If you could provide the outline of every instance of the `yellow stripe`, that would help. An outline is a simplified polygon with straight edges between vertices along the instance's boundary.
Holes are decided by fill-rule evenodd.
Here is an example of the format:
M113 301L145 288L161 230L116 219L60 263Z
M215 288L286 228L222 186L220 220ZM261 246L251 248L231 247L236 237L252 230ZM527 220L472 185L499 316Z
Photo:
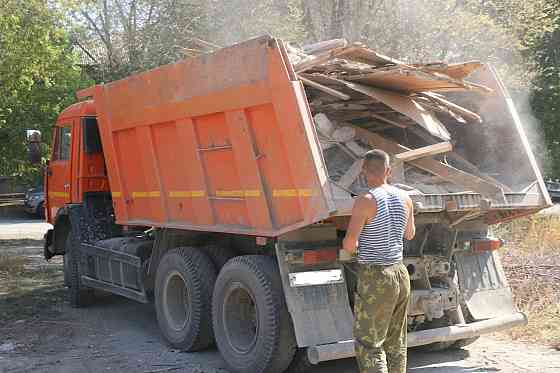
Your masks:
M50 192L47 194L51 197L58 198L67 198L69 197L69 193L67 192Z
M123 195L122 194L121 192L113 192L111 193L112 197L119 198Z
M312 195L312 190L310 189L298 189L298 195L301 197L311 197Z
M188 198L203 197L205 194L205 192L201 190L195 190L191 191L170 191L169 193L169 197L172 198Z
M152 191L148 192L132 192L132 198L145 198L156 197L160 197L160 192L158 191Z
M274 190L273 191L273 197L308 197L312 196L312 190L310 189L276 189Z
M217 190L216 192L216 196L219 197L236 197L240 198L245 197L260 197L260 191L258 190L233 190L227 191L221 190Z
M260 197L260 191L258 190L245 190L245 197Z

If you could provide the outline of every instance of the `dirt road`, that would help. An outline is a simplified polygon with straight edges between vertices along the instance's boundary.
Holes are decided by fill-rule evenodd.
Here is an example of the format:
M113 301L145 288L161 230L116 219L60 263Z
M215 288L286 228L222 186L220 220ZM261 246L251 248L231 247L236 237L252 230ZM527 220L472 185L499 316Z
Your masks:
M172 350L165 345L159 333L153 306L140 304L121 298L105 294L99 294L96 303L88 308L72 309L65 300L61 274L62 266L59 257L47 264L41 258L41 243L36 234L46 227L37 222L15 222L16 227L5 221L0 221L0 255L20 255L26 257L25 273L46 273L50 281L28 291L12 293L9 286L4 287L0 277L0 372L153 372L213 373L227 371L218 351L213 350L197 353L184 353ZM502 340L497 336L483 338L466 349L440 353L410 352L409 371L422 373L463 372L560 372L560 352L542 347ZM321 364L311 372L344 373L357 372L354 362L349 360Z

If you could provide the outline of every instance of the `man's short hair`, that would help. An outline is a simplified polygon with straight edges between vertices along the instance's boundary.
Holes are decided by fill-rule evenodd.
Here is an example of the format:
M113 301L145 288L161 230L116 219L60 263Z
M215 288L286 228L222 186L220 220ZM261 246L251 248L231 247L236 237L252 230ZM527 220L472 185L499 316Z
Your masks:
M364 168L373 173L384 173L386 169L390 168L390 158L388 154L384 151L379 149L371 150L364 154L363 158L364 160Z

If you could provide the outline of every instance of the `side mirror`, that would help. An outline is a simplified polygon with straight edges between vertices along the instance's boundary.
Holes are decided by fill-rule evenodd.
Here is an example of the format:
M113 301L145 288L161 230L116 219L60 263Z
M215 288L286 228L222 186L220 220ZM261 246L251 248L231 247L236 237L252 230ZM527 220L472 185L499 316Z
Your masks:
M27 144L27 148L28 156L30 163L35 165L41 163L41 132L37 130L26 130Z

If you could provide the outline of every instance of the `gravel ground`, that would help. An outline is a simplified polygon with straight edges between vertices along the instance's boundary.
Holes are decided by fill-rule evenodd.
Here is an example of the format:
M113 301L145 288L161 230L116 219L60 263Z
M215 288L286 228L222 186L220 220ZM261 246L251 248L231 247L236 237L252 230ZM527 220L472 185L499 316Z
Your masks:
M173 350L166 346L159 333L153 306L140 304L116 296L101 294L94 305L81 309L72 309L64 299L64 291L59 275L51 286L40 290L45 294L51 294L52 305L38 308L31 314L21 311L21 317L6 319L1 307L10 307L10 302L20 302L25 305L27 298L34 299L34 294L21 294L19 299L7 298L9 302L0 303L0 372L135 372L154 373L159 372L208 373L228 372L218 352L214 349L197 353L184 353ZM508 341L494 336L486 336L465 349L438 353L411 351L409 355L409 372L429 373L504 372L560 372L560 352L540 346ZM27 269L62 268L61 260L56 260L47 265L41 257L41 238L48 225L39 221L21 220L0 220L0 254L25 256L28 260ZM358 372L352 359L320 364L311 372L340 373Z

